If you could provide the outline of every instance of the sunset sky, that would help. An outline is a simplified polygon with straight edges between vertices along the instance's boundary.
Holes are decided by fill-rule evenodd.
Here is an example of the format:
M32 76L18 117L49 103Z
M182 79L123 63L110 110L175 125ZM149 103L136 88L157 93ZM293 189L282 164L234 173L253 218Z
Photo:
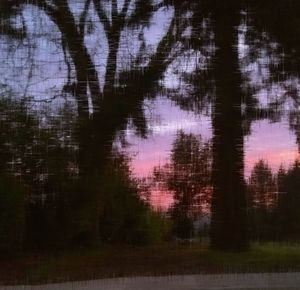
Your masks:
M150 131L149 138L143 139L136 137L133 131L127 131L128 141L130 145L128 150L132 157L132 170L136 177L146 177L152 174L153 168L156 166L165 164L168 160L173 143L176 137L177 130L182 130L187 133L199 134L206 139L210 139L212 136L210 117L197 115L181 110L169 100L165 99L159 99L150 105L148 114L150 121L149 127ZM268 120L253 122L251 128L251 134L245 137L245 177L248 178L255 163L262 159L268 162L269 166L276 172L282 163L283 167L287 167L299 157L295 134L289 130L289 126L286 120L278 123L273 123ZM151 197L151 201L154 206L166 208L172 203L172 196L164 192L154 190Z

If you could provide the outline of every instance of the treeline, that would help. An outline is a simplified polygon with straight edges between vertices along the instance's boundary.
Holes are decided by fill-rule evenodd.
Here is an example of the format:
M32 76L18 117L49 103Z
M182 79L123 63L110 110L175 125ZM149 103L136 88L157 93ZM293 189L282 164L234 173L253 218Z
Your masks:
M300 236L300 213L299 209L300 205L300 162L296 161L287 170L281 166L277 173L273 174L271 169L267 162L261 160L255 165L248 182L249 221L251 238L254 240L289 240L287 241L299 240Z
M149 195L147 186L141 183L133 177L129 167L129 158L115 147L110 153L105 164L98 164L99 170L88 176L80 174L78 144L76 133L77 128L80 124L72 116L72 108L62 107L57 115L65 118L55 117L46 113L46 121L41 122L42 118L31 113L25 102L14 101L10 98L2 98L1 103L0 168L0 254L10 256L21 252L52 249L61 249L75 247L96 247L107 243L116 244L146 245L163 239L168 230L168 223L158 213L154 213L144 197Z
M170 161L164 165L154 169L154 180L161 190L172 193L174 202L169 211L172 223L173 236L184 239L190 239L199 236L209 236L209 221L211 213L211 203L213 187L211 178L212 170L212 158L211 143L198 136L179 131L173 145L170 155ZM249 178L245 179L247 197L248 234L251 241L271 241L280 240L291 241L300 239L300 162L297 161L286 170L282 165L275 174L265 160L259 160L254 166Z
M1 101L0 172L0 255L10 255L26 251L70 248L71 247L96 247L106 244L120 244L143 245L169 240L172 236L184 239L194 238L197 234L210 235L207 226L200 229L198 223L204 220L209 224L209 219L213 186L211 177L212 169L212 154L211 143L201 137L179 131L171 149L169 162L162 166L155 168L152 179L154 184L146 184L134 178L130 170L129 159L126 155L115 148L110 152L105 165L99 163L99 171L95 170L93 175L79 175L78 147L76 138L77 122L73 117L71 108L63 107L57 116L64 116L63 120L49 115L47 121L43 125L38 116L31 114L25 103L6 98ZM296 161L290 168L286 169L282 167L274 174L267 162L261 160L255 164L249 178L245 181L247 192L249 234L252 241L285 240L300 240L300 162ZM147 200L155 183L163 191L172 193L174 202L167 215L153 212Z

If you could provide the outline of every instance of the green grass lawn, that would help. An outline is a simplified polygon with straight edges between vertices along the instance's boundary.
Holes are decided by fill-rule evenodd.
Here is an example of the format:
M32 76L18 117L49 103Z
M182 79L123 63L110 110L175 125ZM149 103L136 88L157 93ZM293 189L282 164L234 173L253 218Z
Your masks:
M0 265L0 278L1 284L14 284L24 283L28 284L77 280L85 280L108 277L112 277L144 275L161 275L184 274L215 273L271 272L300 271L300 244L265 243L267 244L253 244L250 251L242 253L228 253L211 251L206 247L200 245L186 246L180 246L172 244L168 244L152 247L129 247L123 246L105 247L99 250L74 250L62 253L33 254L11 259L1 260Z

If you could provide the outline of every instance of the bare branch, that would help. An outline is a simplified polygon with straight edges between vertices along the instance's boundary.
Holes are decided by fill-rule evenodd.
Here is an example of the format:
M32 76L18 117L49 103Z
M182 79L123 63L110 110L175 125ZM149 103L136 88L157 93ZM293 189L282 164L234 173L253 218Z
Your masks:
M169 5L165 2L167 1L162 1L154 5L153 6L153 11L156 11L163 7L167 7Z
M110 23L106 13L105 12L100 2L96 0L93 0L93 1L95 8L96 11L98 15L99 19L101 22L107 35L109 34L111 26L110 27Z
M84 29L86 21L87 14L90 6L91 0L86 0L85 3L84 9L81 14L80 16L79 25L79 31L81 35L82 37L84 33Z
M131 2L131 0L125 0L121 13L120 12L120 17L124 20L128 12L129 7Z
M118 9L117 0L112 0L112 21L118 17Z

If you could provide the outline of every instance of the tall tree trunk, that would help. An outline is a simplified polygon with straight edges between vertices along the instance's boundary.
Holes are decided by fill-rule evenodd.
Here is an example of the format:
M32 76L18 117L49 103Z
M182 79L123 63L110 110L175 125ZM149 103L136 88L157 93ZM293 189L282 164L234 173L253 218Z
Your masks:
M115 133L114 131L106 130L106 125L108 122L100 112L95 112L92 118L84 119L79 119L78 130L78 141L79 145L78 160L79 171L81 184L83 184L83 190L82 194L84 199L88 201L91 220L90 221L90 243L97 245L101 239L100 235L99 220L103 205L103 195L107 193L103 191L103 187L106 181L104 177L111 154Z
M214 65L216 82L216 97L213 114L213 188L211 234L211 247L215 249L224 250L243 250L248 248L247 223L246 198L244 176L244 147L241 105L242 100L241 77L239 66L237 42L237 29L240 19L239 15L240 9L234 0L219 1L214 17L215 23L215 39L217 48Z

